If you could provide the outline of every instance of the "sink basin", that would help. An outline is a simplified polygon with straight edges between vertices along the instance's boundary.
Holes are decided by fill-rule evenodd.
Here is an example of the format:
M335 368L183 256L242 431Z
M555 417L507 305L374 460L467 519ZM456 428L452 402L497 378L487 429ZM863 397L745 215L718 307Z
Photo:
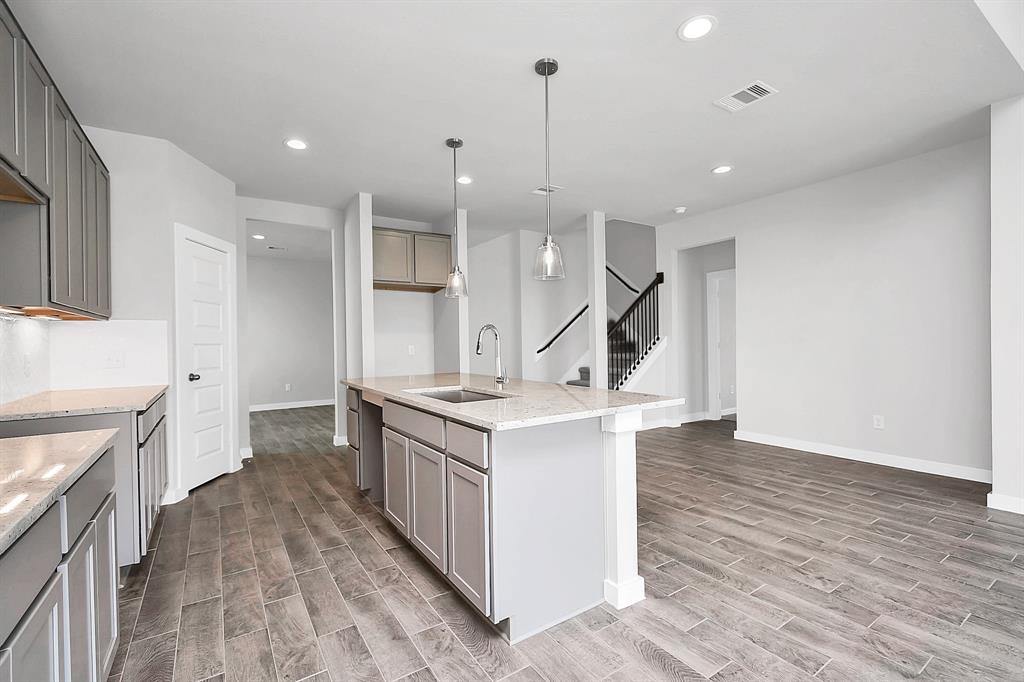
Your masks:
M506 396L493 395L464 389L444 389L432 391L422 391L417 394L451 403L465 403L490 400L497 400L504 399Z

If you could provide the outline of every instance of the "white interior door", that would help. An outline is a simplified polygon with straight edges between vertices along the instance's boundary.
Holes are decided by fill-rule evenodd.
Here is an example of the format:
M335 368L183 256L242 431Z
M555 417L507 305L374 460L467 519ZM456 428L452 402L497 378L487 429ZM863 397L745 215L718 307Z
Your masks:
M736 412L736 324L735 269L707 273L706 285L707 291L707 398L708 402L707 419L718 420L724 414L731 414Z
M186 492L205 482L234 469L234 402L232 366L234 362L234 247L184 226L177 226L176 245L176 376L178 416L179 491Z

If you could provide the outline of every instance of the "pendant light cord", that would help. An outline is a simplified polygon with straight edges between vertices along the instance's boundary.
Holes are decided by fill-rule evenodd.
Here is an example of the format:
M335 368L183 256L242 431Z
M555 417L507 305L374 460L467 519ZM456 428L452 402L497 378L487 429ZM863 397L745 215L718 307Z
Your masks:
M549 98L548 83L549 77L545 68L544 82L545 92L545 180L547 239L550 242L551 232L550 205L551 186L550 181L550 136L549 113Z
M453 221L453 244L455 251L453 259L454 267L458 269L458 220L457 179L457 147L453 147L453 202L454 206Z

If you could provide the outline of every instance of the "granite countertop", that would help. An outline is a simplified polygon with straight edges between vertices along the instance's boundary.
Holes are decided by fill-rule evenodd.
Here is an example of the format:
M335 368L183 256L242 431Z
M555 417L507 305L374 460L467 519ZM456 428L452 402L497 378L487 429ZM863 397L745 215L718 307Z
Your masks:
M5 551L65 492L70 488L89 467L113 444L118 429L98 430L0 439L0 554Z
M353 388L378 394L390 400L490 430L500 431L602 416L640 409L655 409L683 404L685 399L662 396L514 379L498 389L492 376L450 373L408 376L345 379L341 382ZM510 396L504 399L464 403L450 403L416 393L418 389L453 388L458 386L480 392Z
M153 404L167 389L166 385L123 387L45 391L0 405L0 421L5 421L135 411L143 411Z

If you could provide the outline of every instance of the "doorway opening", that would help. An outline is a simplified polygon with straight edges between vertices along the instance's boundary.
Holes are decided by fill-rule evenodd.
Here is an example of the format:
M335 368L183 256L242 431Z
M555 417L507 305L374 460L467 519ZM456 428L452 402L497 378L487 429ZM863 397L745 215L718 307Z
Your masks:
M310 436L305 432L309 423L324 425L335 422L335 383L334 292L332 232L322 228L261 220L247 219L246 224L247 312L245 335L247 339L247 368L251 439L253 443L264 442L271 432L278 438L301 440Z
M678 299L676 313L681 334L678 363L681 394L687 397L690 406L684 421L714 420L722 422L722 426L735 430L738 418L736 348L736 272L735 239L723 241L678 251Z

